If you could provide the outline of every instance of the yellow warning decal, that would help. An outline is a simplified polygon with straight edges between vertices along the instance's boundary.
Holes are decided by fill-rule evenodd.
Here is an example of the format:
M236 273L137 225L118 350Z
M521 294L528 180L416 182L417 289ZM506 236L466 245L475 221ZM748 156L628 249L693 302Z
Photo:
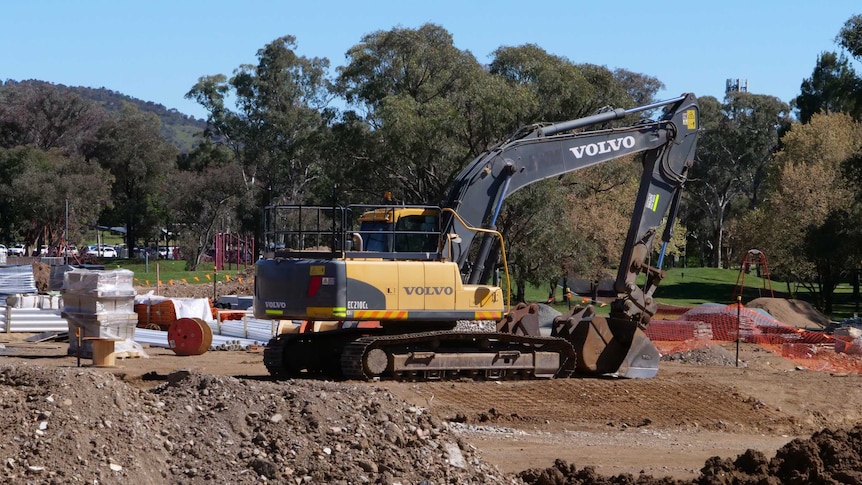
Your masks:
M648 194L646 202L646 207L656 213L658 207L659 199L659 194Z
M687 129L692 130L697 129L697 118L695 109L688 109L685 114L685 122Z
M391 320L396 320L407 319L408 315L408 311L397 311L375 310L358 310L353 313L354 318L359 319Z
M319 265L313 265L309 267L309 271L310 276L323 276L325 273L325 266Z
M474 320L493 320L497 321L502 319L502 312L475 312Z

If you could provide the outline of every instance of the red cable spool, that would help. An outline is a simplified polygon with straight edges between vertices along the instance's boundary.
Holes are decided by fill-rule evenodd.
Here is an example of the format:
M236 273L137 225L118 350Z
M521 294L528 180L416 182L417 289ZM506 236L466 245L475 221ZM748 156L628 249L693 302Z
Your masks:
M171 324L168 330L168 339L169 347L178 355L186 356L195 355L200 355L206 352L212 344L212 331L208 324L203 320L199 318L181 318Z

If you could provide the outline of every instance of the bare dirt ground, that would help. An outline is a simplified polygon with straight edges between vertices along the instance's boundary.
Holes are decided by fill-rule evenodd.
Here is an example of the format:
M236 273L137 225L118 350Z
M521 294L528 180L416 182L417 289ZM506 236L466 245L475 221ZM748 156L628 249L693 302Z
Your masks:
M273 381L267 376L260 351L211 351L198 356L178 356L168 349L147 348L148 358L118 359L116 367L96 367L69 356L63 342L29 343L22 334L3 334L0 364L0 478L6 483L323 483L437 484L442 483L534 483L538 484L673 483L862 483L862 376L811 371L754 345L721 345L664 356L658 376L647 380L588 379L488 382L327 382L308 380ZM207 296L190 294L177 285L172 296ZM787 302L766 302L767 306L787 307Z
M585 466L600 475L640 474L694 481L711 457L733 460L750 449L762 453L761 466L796 437L805 440L820 430L849 430L862 421L862 379L857 375L834 375L806 370L754 346L740 347L740 367L736 366L736 348L714 347L663 362L657 378L646 380L584 379L509 382L365 383L328 383L300 380L270 382L259 351L211 351L199 356L180 357L165 349L148 348L149 358L120 359L114 368L97 368L68 356L66 344L53 342L34 344L8 338L0 365L0 405L4 410L0 455L6 464L0 476L35 483L69 483L77 481L118 483L149 469L153 476L137 483L254 483L260 476L302 483L490 483L605 483L598 481L539 481L536 475L515 475L529 469L552 469L569 478ZM458 447L466 468L452 469L450 446ZM77 457L69 464L58 459L67 450ZM295 424L277 430L278 421ZM142 424L156 436L150 437L140 428ZM412 438L391 436L395 430ZM341 466L350 473L332 471Z

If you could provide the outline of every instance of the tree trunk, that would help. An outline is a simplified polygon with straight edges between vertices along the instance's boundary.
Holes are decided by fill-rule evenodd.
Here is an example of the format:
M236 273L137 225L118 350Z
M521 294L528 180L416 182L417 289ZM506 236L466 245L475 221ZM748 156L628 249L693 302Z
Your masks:
M518 278L516 285L516 293L514 298L515 302L525 302L525 293L526 283L524 279Z
M723 228L723 224L720 220L717 230L717 235L716 240L714 244L714 259L716 268L722 268L722 250Z

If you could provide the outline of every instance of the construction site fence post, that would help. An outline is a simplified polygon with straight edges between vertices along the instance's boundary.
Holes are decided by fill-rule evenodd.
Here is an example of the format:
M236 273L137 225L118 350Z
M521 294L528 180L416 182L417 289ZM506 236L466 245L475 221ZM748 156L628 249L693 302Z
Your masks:
M735 359L736 367L739 367L739 356L740 338L741 316L741 309L742 305L741 300L741 294L737 296L737 311L736 334L736 357Z

